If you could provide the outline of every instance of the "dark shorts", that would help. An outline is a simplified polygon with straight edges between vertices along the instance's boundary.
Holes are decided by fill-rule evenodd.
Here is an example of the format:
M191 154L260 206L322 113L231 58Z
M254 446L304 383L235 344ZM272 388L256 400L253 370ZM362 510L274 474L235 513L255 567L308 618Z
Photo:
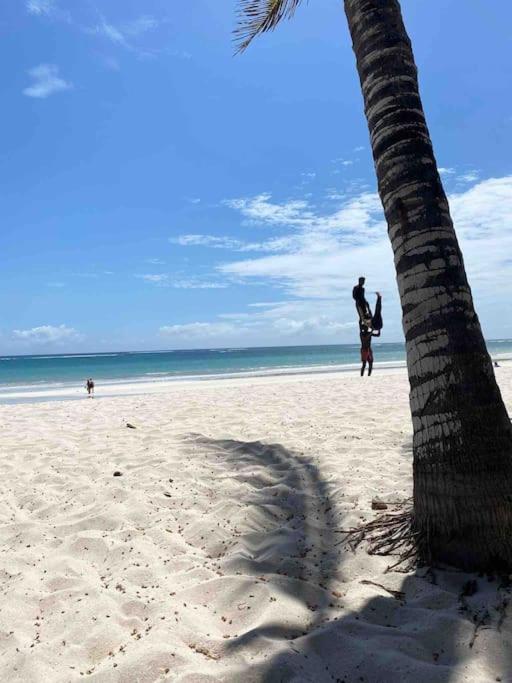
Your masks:
M373 362L373 357L372 350L370 349L361 349L361 358L362 362Z

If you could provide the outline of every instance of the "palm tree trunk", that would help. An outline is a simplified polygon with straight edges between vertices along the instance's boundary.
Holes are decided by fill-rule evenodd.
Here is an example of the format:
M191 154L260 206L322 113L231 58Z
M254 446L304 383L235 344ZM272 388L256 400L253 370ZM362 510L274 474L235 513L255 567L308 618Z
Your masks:
M446 197L440 179L418 89L417 72L411 47L397 0L344 0L364 100L379 188L392 245L402 308L410 388L410 400L414 433L414 527L422 541L423 559L428 562L445 563L468 569L512 568L512 429L495 377L473 302Z

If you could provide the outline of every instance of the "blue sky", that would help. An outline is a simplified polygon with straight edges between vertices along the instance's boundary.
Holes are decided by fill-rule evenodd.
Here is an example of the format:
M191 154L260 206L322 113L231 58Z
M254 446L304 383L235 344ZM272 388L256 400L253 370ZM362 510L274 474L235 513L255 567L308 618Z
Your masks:
M298 10L295 20L255 42L246 54L233 58L234 1L198 0L187 4L165 0L9 0L0 7L3 121L1 162L0 307L0 353L14 353L354 342L357 338L350 289L361 272L367 275L367 290L384 292L385 341L399 341L402 334L391 252L379 204L355 64L340 0L316 0ZM510 42L512 6L504 0L471 0L461 12L460 0L401 1L418 63L421 89L437 157L450 199L478 310L487 338L512 337L512 114Z

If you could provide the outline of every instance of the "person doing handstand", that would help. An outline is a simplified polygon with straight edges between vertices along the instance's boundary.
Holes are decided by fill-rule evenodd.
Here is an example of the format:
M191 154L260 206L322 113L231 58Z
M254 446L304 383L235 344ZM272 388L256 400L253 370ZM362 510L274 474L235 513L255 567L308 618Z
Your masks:
M371 344L373 336L380 336L380 331L374 331L363 324L360 327L361 353L361 358L362 364L360 373L362 378L368 363L368 376L371 376L372 372L374 359Z
M371 376L374 362L373 351L371 345L373 337L380 337L383 324L381 311L382 305L382 296L377 291L377 298L375 314L372 318L370 325L360 322L361 358L362 363L361 372L362 377L368 364L368 376Z

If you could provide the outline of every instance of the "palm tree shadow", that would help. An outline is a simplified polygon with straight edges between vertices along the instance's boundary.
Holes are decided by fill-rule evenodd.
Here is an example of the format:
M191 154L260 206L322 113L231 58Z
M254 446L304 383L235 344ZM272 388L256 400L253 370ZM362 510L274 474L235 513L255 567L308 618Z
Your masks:
M309 631L328 619L326 612L333 609L336 601L330 589L331 579L343 553L341 547L336 545L339 536L334 532L340 526L340 516L330 494L328 483L321 478L318 469L308 457L288 450L279 444L265 444L259 441L247 442L224 439L217 440L198 435L189 435L186 440L207 449L211 456L220 458L229 470L229 476L244 486L246 504L253 508L252 531L245 535L244 542L247 551L236 558L236 569L249 575L264 576L279 587L280 592L299 601L311 614L307 627ZM285 619L250 630L231 643L230 647L243 647L255 639L266 637L291 640L305 633L304 623L291 619Z
M497 583L479 578L476 593L463 588L476 577L455 572L418 571L401 581L397 573L383 575L368 568L368 557L360 551L354 555L338 543L344 512L334 501L334 484L323 479L312 459L276 444L210 438L192 434L187 439L221 461L228 472L248 493L246 503L257 513L250 532L244 535L245 552L237 558L237 568L245 574L260 577L297 604L296 612L287 611L248 630L226 643L226 653L239 653L248 658L254 649L268 649L271 655L265 662L251 666L251 680L270 683L311 681L315 683L392 683L415 680L436 683L448 683L464 673L469 658L477 657L481 666L489 656L502 681L512 681L509 652L512 641L512 632L502 629L501 637L496 637L496 627L503 627L506 604L499 608L500 599L506 602L508 593L497 591ZM340 586L347 580L358 593L355 608L346 611ZM240 670L240 681L248 673Z

